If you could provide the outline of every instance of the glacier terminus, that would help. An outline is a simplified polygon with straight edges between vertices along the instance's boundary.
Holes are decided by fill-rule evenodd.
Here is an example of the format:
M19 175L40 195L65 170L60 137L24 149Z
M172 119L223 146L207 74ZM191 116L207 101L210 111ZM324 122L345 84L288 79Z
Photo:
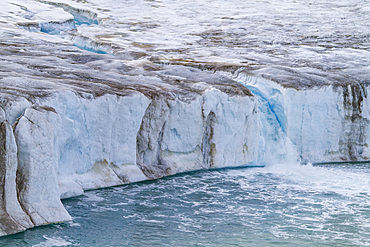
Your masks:
M312 163L354 161L370 162L370 102L368 97L370 77L370 5L365 1L310 1L276 0L247 2L234 0L227 4L220 0L212 1L129 1L115 8L116 1L90 0L85 1L63 0L2 0L0 4L0 192L0 236L14 234L36 226L71 221L71 217L60 200L78 196L89 190L155 179L189 171L242 166L267 166L277 163Z

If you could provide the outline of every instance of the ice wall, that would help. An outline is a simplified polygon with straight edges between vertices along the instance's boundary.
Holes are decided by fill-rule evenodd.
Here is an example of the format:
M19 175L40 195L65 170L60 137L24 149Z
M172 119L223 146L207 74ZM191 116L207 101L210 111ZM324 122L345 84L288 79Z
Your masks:
M12 234L34 226L71 220L59 199L80 195L86 190L118 185L166 176L194 170L247 165L267 165L276 163L319 162L368 159L369 113L367 87L353 86L330 86L301 90L286 88L266 79L239 74L235 79L246 86L254 95L243 93L232 93L231 83L227 86L228 92L216 82L212 87L203 82L194 84L194 88L201 87L201 91L182 97L173 97L175 90L169 94L145 94L136 90L124 95L108 93L97 95L64 89L32 100L20 96L3 103L0 113L1 141L0 163L3 198L0 202L1 218L0 235ZM170 76L175 74L182 78L190 76L184 67L180 72L177 68L163 72ZM203 74L197 74L200 80Z
M253 161L257 155L258 134L254 131L258 130L258 115L256 109L256 100L252 97L231 97L217 90L208 90L202 95L191 101L185 102L178 99L170 99L160 96L149 99L139 92L128 96L105 95L94 99L88 99L82 98L71 92L65 92L57 94L39 103L53 107L60 117L60 127L56 132L59 181L62 198L78 195L86 190L157 178L186 171L229 166L245 165ZM209 115L214 116L214 121L211 127L207 120ZM212 159L211 163L206 161Z
M161 177L187 171L249 164L257 158L259 132L257 102L254 96L229 95L211 87L192 99L181 100L177 97L168 97L161 95L154 95L150 98L139 92L134 92L125 96L107 94L97 97L89 96L66 90L44 97L37 98L33 103L22 98L5 104L1 110L0 138L2 142L0 153L1 184L0 189L4 195L0 201L1 222L0 227L0 236L15 233L34 226L72 220L59 199L80 195L86 190L118 185ZM8 122L13 122L13 128Z
M258 115L256 109L257 105L254 98L244 97L230 97L215 90L209 90L201 97L187 103L176 100L168 101L162 98L154 99L147 109L138 133L137 144L137 162L146 176L151 179L186 171L221 167L245 165L252 162L257 157L258 145Z
M288 135L292 141L300 150L300 154L303 160L307 162L340 161L346 161L369 160L369 145L370 140L369 129L369 102L367 98L367 93L368 87L356 85L347 85L340 87L329 86L310 90L300 91L289 89L286 90L286 111L290 123Z
M351 161L368 160L370 139L369 124L369 101L367 95L368 87L357 84L338 86L331 85L304 89L285 88L269 80L251 76L242 73L233 77L238 81L246 86L258 97L261 119L261 140L259 162L269 163L291 161L297 160L303 163L312 162Z

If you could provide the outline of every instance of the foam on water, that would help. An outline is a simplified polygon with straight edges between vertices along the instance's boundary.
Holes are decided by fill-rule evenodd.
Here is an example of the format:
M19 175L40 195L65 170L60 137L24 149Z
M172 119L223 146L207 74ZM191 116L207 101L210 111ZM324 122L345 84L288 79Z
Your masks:
M43 237L46 241L40 243L32 246L33 247L44 247L61 246L68 246L73 244L59 237L55 238L51 238L47 236L44 235Z
M366 194L370 195L370 188L369 171L364 169L359 169L360 166L370 167L368 164L358 165L356 172L351 171L351 165L347 166L342 166L340 170L335 165L331 166L312 166L311 164L303 166L297 165L281 164L267 167L266 172L271 172L282 178L294 181L293 186L300 186L298 189L310 191L315 191L332 193L336 193L344 196L348 196L360 194Z

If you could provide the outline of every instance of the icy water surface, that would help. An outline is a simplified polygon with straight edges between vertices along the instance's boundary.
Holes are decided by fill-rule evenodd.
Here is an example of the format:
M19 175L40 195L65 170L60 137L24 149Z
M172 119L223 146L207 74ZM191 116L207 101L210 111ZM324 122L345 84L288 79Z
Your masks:
M370 164L355 165L325 166L320 167L304 166L290 166L278 165L265 168L256 168L229 170L222 170L184 174L153 181L88 192L85 196L66 200L64 204L74 219L72 223L40 227L12 236L0 239L0 246L187 246L370 246Z

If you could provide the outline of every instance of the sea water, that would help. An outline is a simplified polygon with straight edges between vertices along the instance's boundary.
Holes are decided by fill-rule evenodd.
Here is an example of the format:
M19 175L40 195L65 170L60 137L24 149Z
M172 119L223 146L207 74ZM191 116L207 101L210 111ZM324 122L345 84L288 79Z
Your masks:
M157 180L86 192L83 196L62 201L73 218L73 222L35 228L22 233L6 237L0 239L0 246L370 246L370 164L330 165L317 166L307 165L284 165L280 164L262 168L249 168L202 171L178 175Z

